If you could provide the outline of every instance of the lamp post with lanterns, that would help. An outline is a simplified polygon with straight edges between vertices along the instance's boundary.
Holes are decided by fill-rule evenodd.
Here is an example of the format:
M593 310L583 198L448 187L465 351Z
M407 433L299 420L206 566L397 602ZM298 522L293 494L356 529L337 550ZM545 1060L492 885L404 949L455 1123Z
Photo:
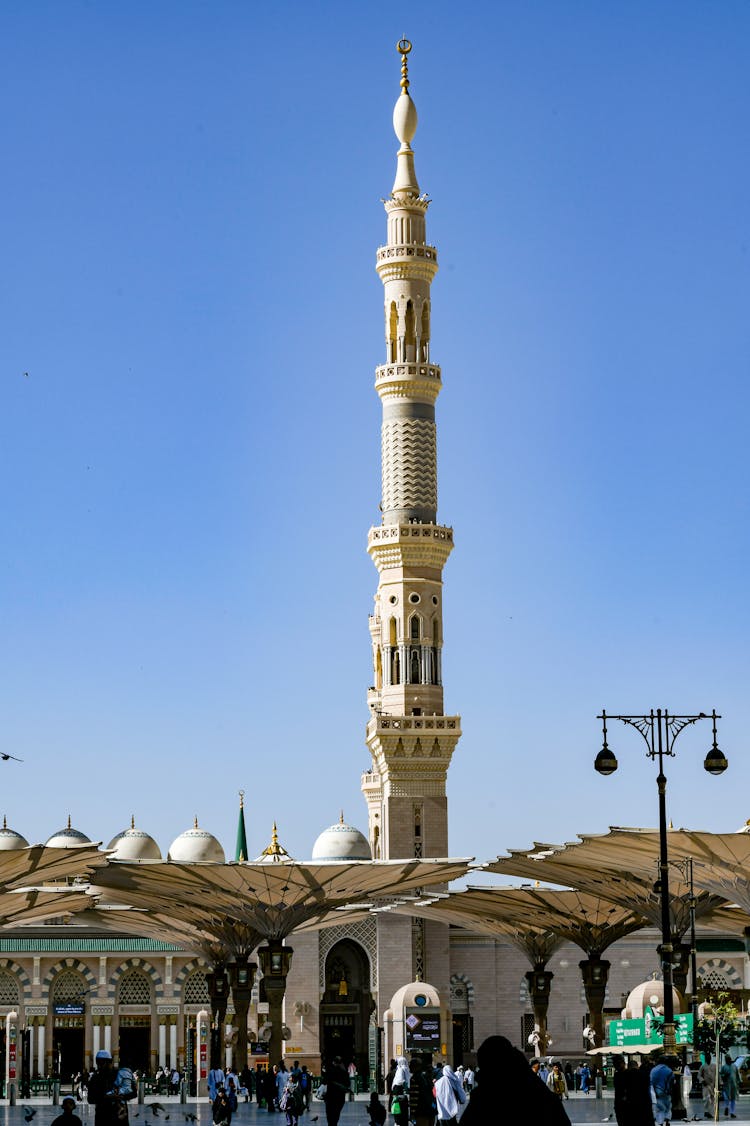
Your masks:
M674 745L679 734L687 727L705 719L711 719L713 727L713 743L704 760L704 769L716 777L727 769L727 760L717 745L716 722L720 716L713 710L710 716L705 713L694 715L670 715L667 710L651 710L647 715L609 715L603 710L600 716L603 726L603 746L595 758L594 767L602 775L607 776L615 772L619 763L607 744L607 720L616 720L637 729L647 744L647 757L658 761L659 829L660 850L658 887L661 905L662 942L659 949L662 965L664 992L664 1052L671 1055L676 1051L673 995L672 990L672 961L673 949L670 918L666 805L666 776L664 772L664 758L675 756Z

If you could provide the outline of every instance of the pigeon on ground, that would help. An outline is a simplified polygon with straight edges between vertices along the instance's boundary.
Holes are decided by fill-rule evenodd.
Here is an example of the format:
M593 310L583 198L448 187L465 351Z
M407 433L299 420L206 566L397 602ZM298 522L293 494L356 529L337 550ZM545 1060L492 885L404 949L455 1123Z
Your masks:
M23 1108L24 1118L26 1123L30 1123L36 1114L36 1109L25 1106Z

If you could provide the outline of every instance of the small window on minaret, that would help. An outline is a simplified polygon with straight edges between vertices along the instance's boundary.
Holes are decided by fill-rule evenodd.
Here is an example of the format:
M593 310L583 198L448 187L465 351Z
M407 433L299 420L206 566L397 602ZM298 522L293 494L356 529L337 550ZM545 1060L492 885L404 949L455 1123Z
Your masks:
M414 615L410 621L410 638L413 640L420 640L421 631L420 630L420 621L418 616Z

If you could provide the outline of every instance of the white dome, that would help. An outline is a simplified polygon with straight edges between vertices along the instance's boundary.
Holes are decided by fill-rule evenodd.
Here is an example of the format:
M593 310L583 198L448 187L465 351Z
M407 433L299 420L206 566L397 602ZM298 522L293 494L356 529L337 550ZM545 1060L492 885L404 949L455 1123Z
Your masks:
M90 838L78 830L71 827L71 821L69 816L67 826L53 834L46 842L46 847L65 848L71 848L86 844L91 844Z
M638 985L629 993L623 1011L623 1019L640 1019L644 1017L646 1008L650 1007L656 1012L663 1012L664 985L663 981L651 979ZM682 1012L684 1008L682 995L673 987L673 1008L675 1013Z
M359 860L370 861L372 858L370 846L364 835L355 827L344 822L342 814L339 822L324 830L315 841L312 852L312 859L318 861L348 861Z
M4 816L2 828L0 828L0 850L11 850L29 847L29 842L19 833L7 827L7 823Z
M435 987L423 981L414 981L400 987L393 996L389 1008L395 1013L402 1013L406 1007L418 1009L424 1007L439 1008L441 1004L439 993Z
M169 849L167 859L178 863L225 863L225 855L222 847L218 840L209 832L199 828L196 818L193 827L180 834L172 843Z
M162 856L158 845L154 838L144 831L135 827L134 821L131 826L115 836L107 847L114 852L111 859L132 861L151 860L161 860Z

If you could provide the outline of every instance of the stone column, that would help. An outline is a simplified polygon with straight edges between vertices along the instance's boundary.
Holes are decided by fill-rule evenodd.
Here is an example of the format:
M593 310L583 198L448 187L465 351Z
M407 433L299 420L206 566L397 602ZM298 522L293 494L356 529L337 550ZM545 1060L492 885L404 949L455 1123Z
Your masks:
M166 1018L161 1018L159 1023L158 1034L158 1062L159 1066L164 1067L166 1064Z
M101 1028L101 1018L96 1017L93 1021L92 1034L92 1047L94 1059L101 1046L100 1036Z
M169 1059L170 1067L174 1068L178 1066L177 1030L177 1017L171 1018L169 1029Z
M104 1049L111 1053L112 1049L112 1017L105 1017L104 1036Z
M44 1018L40 1018L38 1029L37 1046L37 1056L38 1060L37 1067L37 1073L42 1079L47 1075L45 1049L45 1034L46 1030Z

